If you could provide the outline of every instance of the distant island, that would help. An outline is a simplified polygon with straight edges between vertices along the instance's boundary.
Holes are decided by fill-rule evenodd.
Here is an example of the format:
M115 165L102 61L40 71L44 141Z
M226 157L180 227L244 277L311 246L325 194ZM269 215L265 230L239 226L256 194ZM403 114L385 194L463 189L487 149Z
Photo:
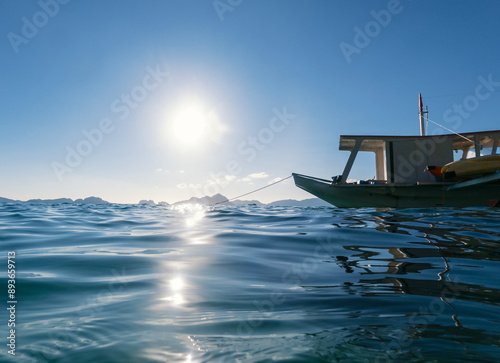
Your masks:
M176 202L174 205L186 204L217 205L228 205L239 206L243 205L266 206L290 206L313 207L320 207L325 206L330 207L332 205L318 198L312 198L299 201L291 199L281 200L275 201L267 204L261 202L257 200L236 200L228 201L228 198L220 194L216 194L210 197L206 196L201 198L193 197L188 200Z
M220 205L241 206L245 205L256 206L271 206L275 207L282 206L319 207L331 207L330 204L318 198L312 198L299 201L300 200L288 199L275 201L267 204L256 200L235 200L229 201L228 198L220 194L216 194L212 196L206 196L201 198L193 197L187 200L177 202L172 205L190 204L213 205ZM110 203L98 197L92 197L94 196L83 199L79 199L73 200L69 198L47 199L32 199L25 201L16 200L0 197L0 203L9 203L22 202L36 204L110 204ZM170 204L164 201L156 203L152 200L141 200L136 204L145 205L153 205L170 206Z
M32 199L23 202L27 203L40 204L68 204L72 203L77 204L108 204L110 203L98 197L89 197L84 199L79 199L73 200L69 198L47 199ZM22 202L24 201L14 200L0 197L0 203L5 202L3 203Z

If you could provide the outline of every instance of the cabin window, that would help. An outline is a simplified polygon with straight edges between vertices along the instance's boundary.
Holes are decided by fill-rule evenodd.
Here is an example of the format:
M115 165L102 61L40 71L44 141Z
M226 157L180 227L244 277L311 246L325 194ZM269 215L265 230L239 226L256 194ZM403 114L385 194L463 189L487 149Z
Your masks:
M490 147L486 148L482 148L481 151L481 156L491 155L492 153L492 148Z
M464 153L463 150L454 150L453 155L453 161L457 161L463 158Z
M358 153L348 177L348 182L354 182L360 180L376 179L375 157L375 153L371 152L365 152L363 151Z
M492 148L485 148L481 147L479 156L476 153L475 148L469 149L466 156L467 159L472 158L478 157L480 156L491 155L492 151Z
M466 155L466 157L467 159L476 157L476 153L474 148L470 149L469 149Z

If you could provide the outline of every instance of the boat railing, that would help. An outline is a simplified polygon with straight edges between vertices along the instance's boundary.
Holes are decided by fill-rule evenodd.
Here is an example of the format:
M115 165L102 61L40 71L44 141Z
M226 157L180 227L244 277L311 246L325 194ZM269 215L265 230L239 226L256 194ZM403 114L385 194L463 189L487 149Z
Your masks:
M330 180L314 177L302 174L294 173L292 173L292 175L297 176L308 179L320 181L328 183L332 183L332 180Z

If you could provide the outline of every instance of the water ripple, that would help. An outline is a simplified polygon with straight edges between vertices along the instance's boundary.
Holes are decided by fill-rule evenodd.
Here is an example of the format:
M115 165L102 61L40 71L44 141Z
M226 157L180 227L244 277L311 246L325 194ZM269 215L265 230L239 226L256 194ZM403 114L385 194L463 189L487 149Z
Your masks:
M0 203L0 241L3 256L13 249L16 253L16 292L18 301L17 356L13 357L1 350L0 361L57 362L167 361L171 362L248 361L318 362L345 361L494 361L500 353L500 280L495 277L500 271L500 210L487 208L394 210L368 208L358 209L257 207L146 206Z

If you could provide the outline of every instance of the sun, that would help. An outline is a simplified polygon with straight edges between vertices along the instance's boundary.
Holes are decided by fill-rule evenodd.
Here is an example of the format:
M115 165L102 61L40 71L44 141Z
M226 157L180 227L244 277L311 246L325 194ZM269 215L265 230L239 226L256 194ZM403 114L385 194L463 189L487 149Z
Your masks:
M190 146L195 145L201 141L207 132L208 124L208 114L199 104L192 102L182 105L177 113L173 118L171 132L172 130L173 135L178 142L183 145Z
M216 108L208 105L208 103L197 97L185 97L174 103L175 107L169 108L166 116L167 122L163 123L166 128L166 135L169 140L169 145L176 148L180 151L197 153L202 152L211 144L221 145L223 139L228 130L226 124L222 121Z

